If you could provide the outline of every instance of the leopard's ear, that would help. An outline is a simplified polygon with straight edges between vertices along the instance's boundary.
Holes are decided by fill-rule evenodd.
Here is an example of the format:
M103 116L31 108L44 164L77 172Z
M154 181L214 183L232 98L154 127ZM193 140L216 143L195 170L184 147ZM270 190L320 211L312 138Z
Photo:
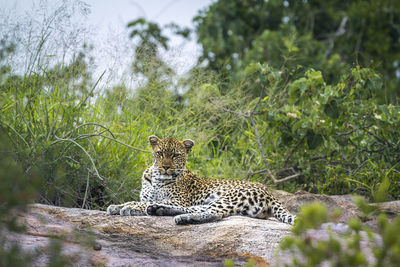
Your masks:
M194 141L191 140L191 139L187 139L183 141L183 143L187 152L190 152L192 148L194 145Z
M153 148L157 145L160 140L157 136L153 135L150 135L148 139L150 143Z

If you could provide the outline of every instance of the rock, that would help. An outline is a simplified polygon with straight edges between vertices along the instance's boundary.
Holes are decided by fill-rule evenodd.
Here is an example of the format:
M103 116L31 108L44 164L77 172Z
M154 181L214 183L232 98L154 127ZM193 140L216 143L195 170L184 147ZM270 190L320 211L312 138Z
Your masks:
M179 226L174 223L172 217L138 216L110 216L101 211L57 207L39 204L31 204L27 213L19 214L20 221L24 221L27 226L27 232L23 234L9 234L9 242L14 241L19 243L25 251L32 251L38 248L45 248L51 236L55 236L63 241L63 254L74 258L74 265L127 266L221 266L226 259L233 259L236 265L242 265L251 259L258 266L269 266L268 262L273 262L275 251L281 239L290 232L290 225L278 222L274 219L264 220L238 216L229 217L219 222L195 225ZM91 233L97 242L89 246L84 246L82 241ZM34 262L38 265L45 265L48 260L45 256L39 258Z
M372 205L376 206L378 209L379 210L384 212L387 214L396 215L400 214L400 200L396 200L398 201L383 202L379 203L373 203Z
M332 212L338 209L340 211L340 215L337 219L336 223L346 223L351 218L361 218L366 226L370 227L373 230L377 230L377 218L379 214L378 212L373 214L367 218L363 217L354 202L354 195L335 195L331 196L314 194L303 191L299 191L294 194L279 190L276 190L271 193L280 200L287 208L291 212L295 214L299 212L301 206L315 202L317 202L326 205L329 212ZM372 203L370 205L378 207L378 211L385 212L389 220L390 221L400 214L400 201L390 201L392 202Z
M26 251L34 251L38 249L43 252L40 256L35 258L35 265L42 266L48 262L49 256L47 250L50 238L53 237L62 242L63 248L62 253L71 259L72 265L81 266L95 265L102 266L221 266L226 259L231 259L239 266L252 259L256 266L268 266L277 263L275 260L276 250L282 238L290 233L290 225L278 222L274 219L264 220L238 216L229 217L217 222L204 224L180 226L174 224L172 217L138 216L139 217L111 216L102 211L57 207L39 204L32 204L26 213L19 214L19 221L24 223L28 230L24 233L7 233L8 247L15 241ZM358 211L351 196L328 196L299 192L292 194L277 190L272 193L278 197L291 212L297 213L302 205L315 201L321 202L327 205L329 210L339 208L342 212L341 216L332 228L338 233L348 228L343 224L351 217L358 216ZM400 202L377 204L381 210L387 210L393 216L399 212ZM323 239L328 235L327 226L312 232L313 240ZM88 243L87 239L94 239L94 242ZM373 218L369 223L374 224Z

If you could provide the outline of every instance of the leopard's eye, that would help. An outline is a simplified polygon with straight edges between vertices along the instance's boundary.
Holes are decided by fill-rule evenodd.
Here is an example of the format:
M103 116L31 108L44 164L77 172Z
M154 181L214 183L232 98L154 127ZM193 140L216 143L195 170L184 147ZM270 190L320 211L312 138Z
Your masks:
M175 153L173 156L173 158L177 158L178 157L182 155L179 153Z
M161 157L163 156L163 153L160 151L159 152L158 150L157 155Z

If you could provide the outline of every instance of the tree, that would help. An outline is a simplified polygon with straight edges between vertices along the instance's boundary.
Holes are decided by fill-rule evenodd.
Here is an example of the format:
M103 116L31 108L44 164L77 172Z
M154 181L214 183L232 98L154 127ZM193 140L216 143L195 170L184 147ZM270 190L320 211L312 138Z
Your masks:
M380 101L397 103L397 99L400 95L400 80L398 76L400 69L398 58L400 58L400 2L388 0L370 1L355 0L351 1L328 1L314 0L308 1L286 0L273 0L269 1L257 0L241 1L219 0L203 11L194 19L199 42L203 49L203 55L199 58L200 63L207 63L207 68L224 72L228 77L238 78L245 67L252 62L267 63L273 67L294 69L299 65L305 67L302 73L310 67L322 71L327 82L337 82L340 76L355 64L365 67L372 67L382 74L387 83L384 91L381 92Z
M174 71L162 60L160 58L158 53L160 48L168 49L168 38L162 34L162 30L156 23L149 22L142 18L133 21L128 24L128 28L132 29L130 36L133 39L138 38L138 43L135 49L135 58L133 62L133 73L140 74L147 78L147 82L153 82L160 81L169 76L174 74Z

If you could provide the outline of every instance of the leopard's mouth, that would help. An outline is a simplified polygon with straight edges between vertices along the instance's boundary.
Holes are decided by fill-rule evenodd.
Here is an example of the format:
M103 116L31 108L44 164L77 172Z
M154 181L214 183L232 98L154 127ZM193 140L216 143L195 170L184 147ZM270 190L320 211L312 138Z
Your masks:
M175 176L179 173L175 168L168 168L160 167L159 170L162 175L166 175Z

